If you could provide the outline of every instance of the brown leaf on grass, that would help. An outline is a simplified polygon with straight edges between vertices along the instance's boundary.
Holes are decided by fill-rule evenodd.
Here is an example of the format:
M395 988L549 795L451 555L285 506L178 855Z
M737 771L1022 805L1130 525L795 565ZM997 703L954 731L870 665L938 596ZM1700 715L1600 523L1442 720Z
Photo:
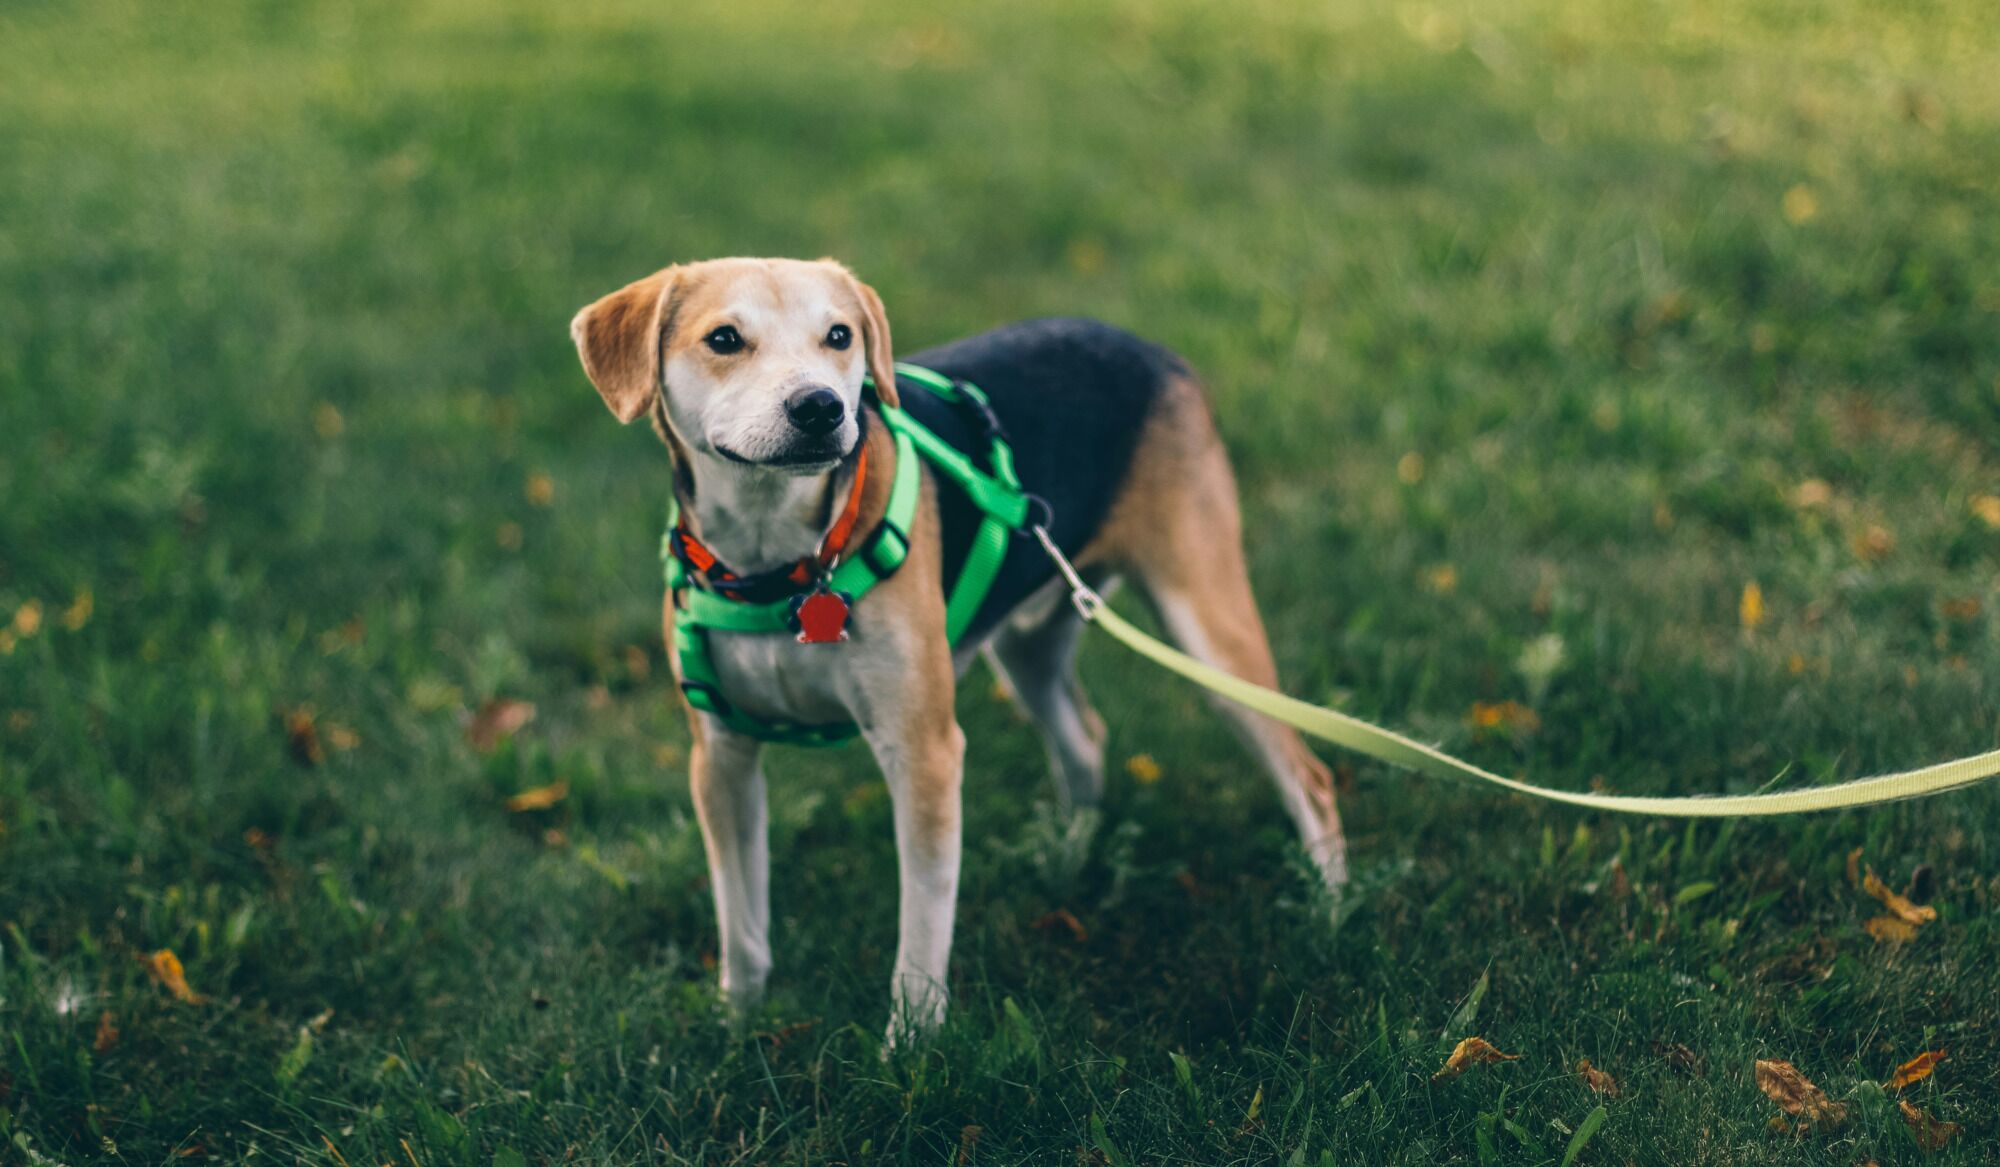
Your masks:
M1884 1085L1885 1090L1898 1091L1931 1075L1937 1065L1947 1059L1948 1053L1941 1049L1922 1053L1900 1065Z
M1588 1058L1580 1059L1576 1065L1576 1072L1589 1090L1614 1098L1621 1096L1621 1088L1613 1076L1592 1065Z
M1898 1103L1900 1112L1920 1148L1927 1152L1940 1150L1961 1131L1960 1124L1937 1120L1928 1111L1918 1108L1905 1099Z
M324 763L326 754L316 726L316 714L310 704L282 712L282 719L289 752L294 760L302 765L315 767Z
M1084 943L1088 939L1086 930L1074 914L1065 908L1059 908L1036 919L1030 926L1037 931L1044 931L1059 927L1065 928L1077 943Z
M1679 1073L1695 1077L1705 1076L1705 1064L1702 1058L1684 1044L1654 1040L1651 1044L1652 1052L1663 1059L1670 1068Z
M163 948L150 954L142 954L137 958L151 976L170 992L176 999L189 1004L198 1004L206 1000L203 996L194 992L186 981L183 967L180 960L172 950Z
M102 1054L113 1048L118 1042L120 1035L114 1015L111 1011L105 1010L101 1014L97 1024L92 1048L95 1053Z
M1916 927L1894 916L1885 916L1872 917L1863 924L1864 930L1879 943L1894 945L1907 943L1915 938Z
M564 800L569 793L570 785L566 779L559 779L552 783L520 792L506 799L504 806L508 811L518 813L549 809Z
M1861 890L1885 905L1896 917L1913 926L1920 926L1936 919L1937 913L1934 908L1917 905L1890 889L1868 867L1865 871Z
M479 752L488 754L530 722L535 717L536 709L532 703L511 699L497 698L485 702L466 724L466 741Z
M1500 730L1509 733L1532 733L1540 728L1539 716L1533 709L1517 701L1509 700L1495 703L1474 702L1466 721L1476 731Z
M1859 887L1861 883L1859 862L1864 850L1864 847L1856 847L1848 853L1845 865L1846 877L1850 885Z
M1519 1059L1522 1055L1511 1055L1501 1052L1482 1037L1472 1036L1461 1040L1453 1050L1444 1066L1433 1075L1433 1080L1458 1076L1474 1064L1492 1063Z
M1758 1087L1787 1114L1827 1126L1838 1126L1846 1117L1846 1105L1831 1101L1821 1090L1802 1075L1791 1063L1781 1060L1757 1060L1753 1066Z

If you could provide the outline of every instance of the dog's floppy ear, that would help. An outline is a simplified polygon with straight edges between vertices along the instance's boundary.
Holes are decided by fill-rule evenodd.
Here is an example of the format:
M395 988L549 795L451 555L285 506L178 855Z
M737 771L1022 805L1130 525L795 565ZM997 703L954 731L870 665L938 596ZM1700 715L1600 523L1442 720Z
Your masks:
M663 330L671 316L670 307L680 276L679 268L671 266L608 295L585 307L573 318L570 330L586 373L620 423L629 423L645 413L659 385Z
M863 313L862 330L869 373L873 379L878 401L890 408L898 408L900 404L896 386L892 342L883 302L873 288L843 269L862 306Z

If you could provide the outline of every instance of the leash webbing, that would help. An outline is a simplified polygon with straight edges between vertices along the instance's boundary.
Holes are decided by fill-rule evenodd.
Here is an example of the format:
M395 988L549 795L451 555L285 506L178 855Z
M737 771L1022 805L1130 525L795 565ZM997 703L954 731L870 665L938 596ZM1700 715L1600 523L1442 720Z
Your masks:
M1468 778L1538 798L1602 811L1659 816L1696 817L1768 816L1871 805L1935 794L1971 786L2000 775L2000 749L1921 768L1806 789L1744 795L1659 797L1613 795L1551 789L1495 774L1383 727L1258 686L1178 651L1123 619L1089 586L1039 525L1032 531L1070 586L1072 601L1086 622L1094 623L1131 650L1206 689L1300 731L1373 758L1435 777Z

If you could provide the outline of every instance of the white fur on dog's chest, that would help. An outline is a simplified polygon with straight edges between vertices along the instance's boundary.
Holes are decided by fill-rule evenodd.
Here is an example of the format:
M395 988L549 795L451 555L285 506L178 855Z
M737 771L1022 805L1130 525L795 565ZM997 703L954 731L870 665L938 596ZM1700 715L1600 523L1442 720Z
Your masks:
M860 706L865 694L893 691L885 682L906 667L913 644L906 623L887 618L864 597L850 616L848 640L831 644L801 644L789 633L734 633L714 630L708 631L710 653L725 699L755 717L809 724L867 721L868 710Z

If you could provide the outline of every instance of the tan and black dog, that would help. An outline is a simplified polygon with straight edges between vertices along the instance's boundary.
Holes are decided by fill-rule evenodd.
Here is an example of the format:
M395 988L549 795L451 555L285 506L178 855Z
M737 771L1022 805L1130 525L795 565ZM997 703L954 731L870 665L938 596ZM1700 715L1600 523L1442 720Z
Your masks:
M621 423L648 416L671 453L674 489L687 527L718 560L740 573L764 573L811 560L848 502L859 451L868 451L853 534L860 540L885 512L897 449L862 388L869 373L884 404L899 404L888 322L879 296L835 262L733 258L671 266L590 304L571 323L585 371ZM981 648L1038 727L1067 807L1094 805L1102 794L1104 726L1075 683L1072 659L1083 627L1049 558L1031 544L1017 545L957 649L946 641L945 597L979 517L963 491L927 466L906 562L856 601L844 643L798 644L791 636L715 633L710 655L730 703L759 717L858 724L891 790L901 883L891 1036L933 1028L943 1017L960 861L963 737L953 711L956 680ZM1173 638L1191 655L1264 686L1276 685L1274 663L1246 574L1234 477L1198 382L1176 355L1101 322L1049 318L1010 325L912 356L910 362L981 387L1009 438L1022 486L1050 503L1052 537L1100 591L1129 576L1142 588ZM721 993L738 1016L759 997L770 969L766 785L757 740L691 708L691 788L706 846L719 921ZM1272 777L1305 845L1329 886L1345 880L1346 858L1328 770L1290 729L1224 702L1219 705ZM964 424L927 391L909 388L899 403L943 435Z

